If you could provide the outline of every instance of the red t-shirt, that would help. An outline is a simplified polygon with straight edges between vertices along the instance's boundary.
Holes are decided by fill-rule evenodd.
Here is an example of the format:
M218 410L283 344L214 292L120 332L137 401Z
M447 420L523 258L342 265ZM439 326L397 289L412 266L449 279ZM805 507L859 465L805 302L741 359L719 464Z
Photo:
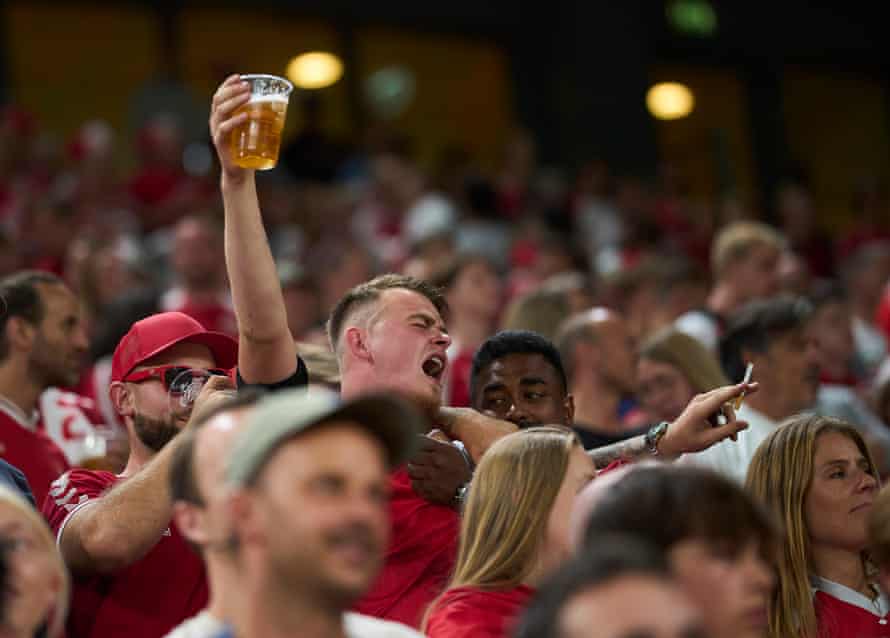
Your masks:
M426 629L426 633L429 638L505 638L512 635L513 626L535 593L534 589L523 585L504 591L489 591L471 587L460 587L447 591L438 602L430 615Z
M67 627L67 638L105 638L115 636L130 638L158 638L205 607L208 599L208 591L204 567L199 557L188 545L172 523L145 557L116 573L79 576L74 574L71 606ZM80 470L76 469L66 473L53 483L49 496L43 503L43 513L59 540L72 515L91 501L100 497L122 478L109 472Z
M42 503L53 481L70 468L64 454L54 442L42 432L36 420L28 420L17 408L0 399L0 456L25 474L37 504Z
M890 615L880 616L877 610L870 611L858 605L842 600L822 591L816 591L814 598L814 603L817 619L819 638L890 638Z
M392 535L381 574L367 595L359 601L354 609L360 613L419 627L427 607L443 590L452 571L456 558L460 521L459 514L451 508L431 503L417 495L411 487L411 480L403 468L393 474L390 480L392 492L390 506Z

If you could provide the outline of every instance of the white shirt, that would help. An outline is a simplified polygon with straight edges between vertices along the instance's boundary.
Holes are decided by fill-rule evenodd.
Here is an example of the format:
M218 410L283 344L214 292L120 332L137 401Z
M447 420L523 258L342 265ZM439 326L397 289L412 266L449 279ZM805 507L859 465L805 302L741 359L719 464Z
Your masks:
M225 623L211 615L206 609L196 615L184 621L165 636L164 638L213 638L219 635L226 627Z
M372 617L350 612L344 614L344 629L348 638L423 638L423 635L407 626L399 623L379 619ZM163 638L214 638L222 634L226 627L225 623L211 615L208 611L204 610L195 616L185 621L171 631Z
M739 484L744 483L749 465L760 443L775 429L778 424L766 416L744 404L737 413L737 419L748 422L749 428L738 433L738 440L734 442L730 439L721 442L702 452L684 455L681 461L709 468L733 480Z
M344 615L344 627L346 635L350 638L423 638L423 634L403 624L350 612Z
M811 576L811 588L814 595L817 591L821 591L837 599L862 609L876 616L883 618L890 613L890 603L884 593L877 590L878 596L873 600L859 592L841 584L816 576Z

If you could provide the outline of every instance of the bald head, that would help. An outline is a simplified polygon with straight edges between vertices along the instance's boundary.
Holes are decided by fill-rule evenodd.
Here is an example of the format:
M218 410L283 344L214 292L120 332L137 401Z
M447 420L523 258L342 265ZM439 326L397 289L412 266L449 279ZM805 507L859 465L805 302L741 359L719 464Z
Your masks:
M596 307L572 316L561 326L557 334L556 342L571 385L575 384L584 373L594 372L601 377L604 382L628 393L633 391L635 377L636 345L626 326L625 318L615 311L602 307Z
M192 424L180 436L184 438L175 451L171 463L170 481L171 495L174 502L174 516L177 526L189 542L207 552L211 548L226 546L230 528L225 511L225 504L228 493L226 488L225 471L229 455L236 439L247 426L247 421L261 395L250 392L220 392L221 399L210 400L199 414L194 415Z

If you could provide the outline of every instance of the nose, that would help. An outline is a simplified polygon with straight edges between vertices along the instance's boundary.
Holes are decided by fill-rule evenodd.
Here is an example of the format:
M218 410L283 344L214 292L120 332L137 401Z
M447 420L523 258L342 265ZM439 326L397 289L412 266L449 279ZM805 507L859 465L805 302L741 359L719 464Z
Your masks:
M877 489L877 480L872 474L863 471L862 474L859 485L859 491L871 491Z
M76 349L80 351L87 351L89 348L89 340L84 326L80 325L74 332L73 340L73 344Z
M517 401L512 401L509 409L504 418L518 426L522 425L530 420L530 416L521 406L517 405Z
M438 346L440 346L447 349L452 343L452 339L448 333L441 330L439 330L437 335L434 339L434 343Z

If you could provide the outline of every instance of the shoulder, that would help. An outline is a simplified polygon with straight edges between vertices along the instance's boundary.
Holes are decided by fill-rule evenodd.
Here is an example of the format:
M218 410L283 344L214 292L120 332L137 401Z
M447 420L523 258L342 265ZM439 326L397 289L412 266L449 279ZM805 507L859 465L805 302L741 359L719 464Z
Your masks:
M348 638L421 638L422 634L403 624L354 613L345 613L344 618L344 628Z
M100 497L121 479L111 472L74 469L66 472L53 481L43 505L43 513L53 529L58 530L73 513L87 503Z

